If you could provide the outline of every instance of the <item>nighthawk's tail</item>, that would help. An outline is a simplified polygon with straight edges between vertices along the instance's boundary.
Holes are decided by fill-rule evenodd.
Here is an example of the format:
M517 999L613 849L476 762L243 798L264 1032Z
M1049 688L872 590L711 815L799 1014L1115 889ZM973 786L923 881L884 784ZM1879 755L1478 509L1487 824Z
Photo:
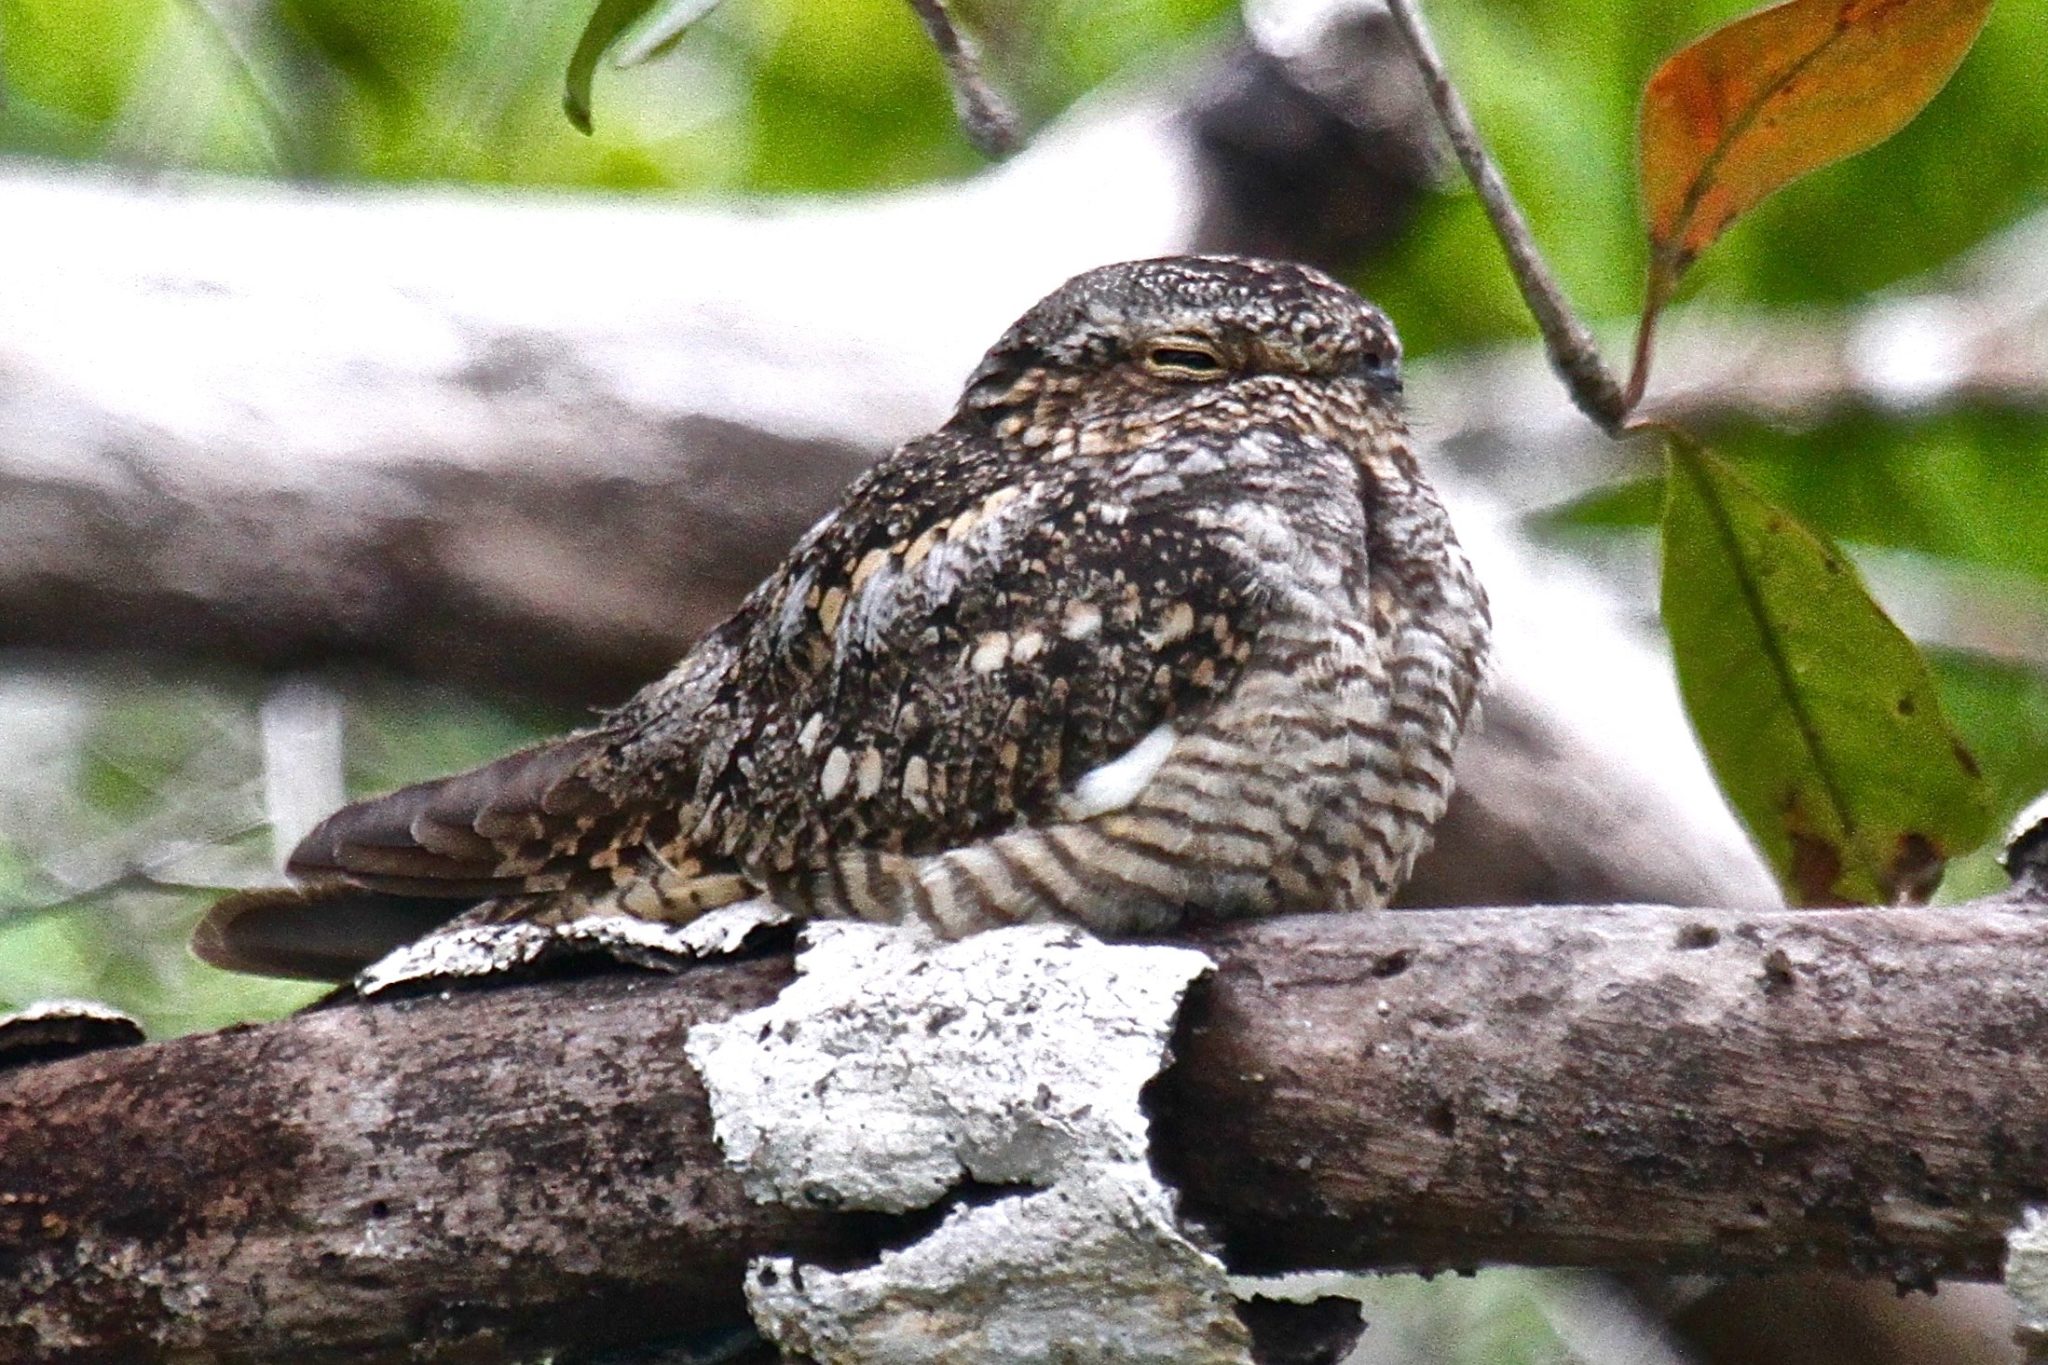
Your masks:
M213 905L194 930L190 947L201 960L226 970L262 975L341 982L392 950L427 933L467 907L463 900L383 894L335 880L304 887L267 888L237 893Z

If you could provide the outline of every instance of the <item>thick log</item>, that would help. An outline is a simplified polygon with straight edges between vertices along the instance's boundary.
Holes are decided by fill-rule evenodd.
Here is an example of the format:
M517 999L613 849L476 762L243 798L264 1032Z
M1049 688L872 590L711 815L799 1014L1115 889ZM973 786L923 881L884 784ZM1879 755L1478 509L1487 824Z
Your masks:
M1941 911L1747 912L1634 907L1419 912L1247 924L1204 941L1220 968L1188 1002L1174 1064L1153 1087L1156 1159L1240 1269L1444 1267L1500 1262L1713 1271L1848 1267L1909 1283L1997 1274L2005 1230L2023 1205L2048 1199L2048 922L2031 901ZM0 1076L0 1357L49 1361L490 1359L625 1345L741 1324L740 1269L750 1256L779 1251L844 1265L918 1230L919 1222L750 1205L717 1155L701 1090L681 1047L689 1026L765 1002L789 976L784 956L701 965L672 978L615 975L328 1009L267 1026L95 1054Z

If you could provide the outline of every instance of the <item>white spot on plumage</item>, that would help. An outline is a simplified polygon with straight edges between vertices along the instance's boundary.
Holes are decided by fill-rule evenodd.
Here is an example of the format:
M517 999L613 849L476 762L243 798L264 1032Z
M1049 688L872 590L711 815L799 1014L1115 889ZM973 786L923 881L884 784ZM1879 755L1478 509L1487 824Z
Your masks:
M970 657L970 668L981 675L991 673L1002 666L1008 656L1010 639L1006 632L991 632L979 638Z
M1195 619L1192 607L1187 602L1175 602L1166 612L1158 627L1145 637L1148 644L1156 649L1181 641L1192 633Z
M852 765L850 756L844 748L835 747L828 756L821 772L820 781L820 792L823 800L832 801L846 788Z
M1076 640L1088 638L1096 634L1102 625L1103 617L1101 609L1090 602L1069 602L1062 612L1061 631L1066 638Z
M879 792L883 777L883 758L879 750L869 747L863 752L859 763L856 784L856 795L863 800L871 798Z
M1011 643L1009 655L1012 662L1025 664L1035 659L1042 650L1045 642L1043 634L1036 630L1030 630L1017 635Z
M813 713L806 721L798 733L797 740L800 751L807 755L813 751L822 729L824 718L823 713Z
M1123 754L1086 772L1061 799L1061 815L1068 820L1080 820L1124 809L1131 804L1158 773L1179 737L1171 725L1160 725Z
M915 807L922 808L929 792L929 767L926 759L920 755L913 755L905 763L901 786L903 796Z

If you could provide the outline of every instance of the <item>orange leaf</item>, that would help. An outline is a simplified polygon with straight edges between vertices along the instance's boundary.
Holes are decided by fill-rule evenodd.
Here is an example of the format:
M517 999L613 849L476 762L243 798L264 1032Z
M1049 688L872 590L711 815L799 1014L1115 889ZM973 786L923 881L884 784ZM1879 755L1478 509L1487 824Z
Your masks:
M1909 122L1946 83L1985 22L1992 0L1789 0L1742 18L1702 38L1668 59L1646 86L1640 132L1642 189L1653 251L1652 295L1666 294L1683 270L1742 213L1801 175L1878 144Z

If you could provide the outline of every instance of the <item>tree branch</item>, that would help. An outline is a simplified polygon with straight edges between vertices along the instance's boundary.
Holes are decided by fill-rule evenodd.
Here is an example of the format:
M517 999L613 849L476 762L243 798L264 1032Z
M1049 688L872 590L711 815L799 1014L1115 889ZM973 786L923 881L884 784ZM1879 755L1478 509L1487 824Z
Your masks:
M971 42L961 33L942 0L909 0L913 9L939 56L946 72L959 123L971 143L985 155L994 158L1010 155L1019 146L1020 134L1017 117L1000 94L989 84L983 72L980 57Z
M1498 1261L1714 1271L1843 1266L1909 1283L1997 1274L2007 1225L2048 1190L2048 1024L2037 986L2048 970L2048 904L2012 900L1944 911L1746 912L1639 908L1512 909L1302 918L1240 926L1202 942L1220 968L1187 1005L1172 1067L1153 1087L1154 1156L1239 1269L1459 1267ZM672 978L618 975L325 1010L272 1025L88 1055L0 1076L0 1349L45 1361L438 1359L618 1346L741 1324L741 1267L770 1251L843 1266L917 1231L922 1221L751 1205L720 1158L682 1041L693 1024L764 1004L789 978L786 958L703 964Z
M1551 363L1580 409L1609 435L1620 435L1632 403L1604 362L1592 334L1575 313L1548 266L1523 215L1435 47L1416 0L1387 0L1387 7L1422 71L1439 118L1502 244L1513 275L1545 341Z

